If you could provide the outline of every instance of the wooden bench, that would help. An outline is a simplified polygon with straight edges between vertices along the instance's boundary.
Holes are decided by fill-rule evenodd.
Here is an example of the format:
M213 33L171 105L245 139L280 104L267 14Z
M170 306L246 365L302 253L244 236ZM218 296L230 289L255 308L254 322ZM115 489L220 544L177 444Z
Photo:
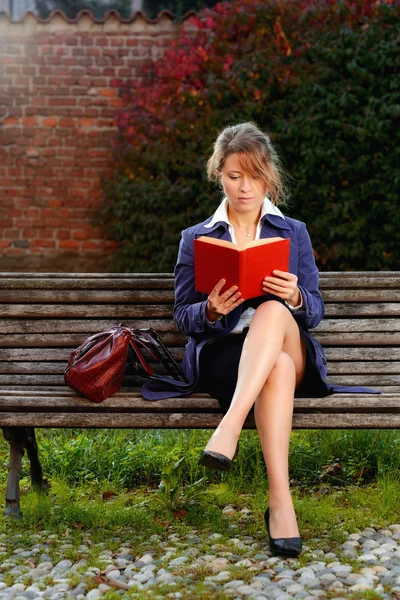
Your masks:
M123 388L119 393L98 405L78 396L64 385L63 374L70 352L88 336L119 322L135 327L154 327L177 359L181 359L186 338L177 329L172 319L174 295L172 274L62 274L0 273L0 424L10 445L10 458L5 514L19 517L19 480L22 456L25 449L30 460L32 485L41 489L43 481L34 432L34 427L109 428L215 428L222 417L218 402L206 394L195 394L186 398L149 402L142 399L138 388ZM329 365L328 382L366 385L385 391L385 395L338 394L325 398L296 399L293 423L293 428L398 428L400 424L400 272L321 273L321 288L326 304L326 316L316 331L316 336L324 344ZM254 420L251 412L244 427L254 428Z

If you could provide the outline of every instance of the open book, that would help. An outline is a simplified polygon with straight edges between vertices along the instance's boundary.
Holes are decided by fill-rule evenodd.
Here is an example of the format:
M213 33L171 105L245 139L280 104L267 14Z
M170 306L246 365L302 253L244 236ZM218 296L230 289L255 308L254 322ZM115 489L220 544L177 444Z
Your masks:
M267 276L271 276L273 270L277 269L288 272L289 265L290 240L278 237L272 238L266 238L250 242L246 248L241 249L235 244L228 241L202 236L194 241L195 290L209 294L221 278L225 278L226 283L219 294L236 284L244 300L265 294L262 288L262 281Z

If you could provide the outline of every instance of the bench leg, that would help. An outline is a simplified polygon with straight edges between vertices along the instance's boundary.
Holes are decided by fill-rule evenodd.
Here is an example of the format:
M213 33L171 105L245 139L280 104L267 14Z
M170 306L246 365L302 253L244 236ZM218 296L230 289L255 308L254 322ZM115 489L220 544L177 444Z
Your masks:
M30 461L30 475L33 489L44 489L42 470L39 460L34 428L24 427L8 427L2 428L4 437L10 443L10 459L8 469L9 472L6 493L6 507L3 514L17 519L22 516L22 512L20 508L20 488L19 484L21 471L21 460L24 453L24 448L26 448L28 457Z
M45 489L43 478L42 468L39 460L38 449L35 436L35 432L34 428L30 427L26 429L26 436L25 445L27 453L28 458L30 462L30 475L32 487L35 491L40 491Z

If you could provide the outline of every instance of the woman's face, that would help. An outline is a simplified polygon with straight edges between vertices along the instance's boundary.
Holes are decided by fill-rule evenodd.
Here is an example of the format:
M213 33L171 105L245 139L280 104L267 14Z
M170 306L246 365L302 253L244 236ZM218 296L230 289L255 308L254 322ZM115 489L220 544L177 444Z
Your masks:
M253 177L246 172L240 164L239 159L237 154L231 154L226 159L222 169L219 172L220 180L229 203L229 207L241 213L258 213L267 192L267 186L266 182L258 178Z

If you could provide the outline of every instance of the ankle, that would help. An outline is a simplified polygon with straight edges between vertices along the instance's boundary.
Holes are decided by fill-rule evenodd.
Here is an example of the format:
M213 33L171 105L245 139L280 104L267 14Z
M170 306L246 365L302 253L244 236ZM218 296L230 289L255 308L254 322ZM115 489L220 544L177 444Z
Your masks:
M294 509L293 505L293 501L291 496L289 492L273 495L270 494L269 503L270 510L273 511L278 510L284 508L292 508Z
M219 431L229 431L235 438L239 438L241 432L243 427L243 423L242 423L235 418L225 416L221 421L218 427Z

